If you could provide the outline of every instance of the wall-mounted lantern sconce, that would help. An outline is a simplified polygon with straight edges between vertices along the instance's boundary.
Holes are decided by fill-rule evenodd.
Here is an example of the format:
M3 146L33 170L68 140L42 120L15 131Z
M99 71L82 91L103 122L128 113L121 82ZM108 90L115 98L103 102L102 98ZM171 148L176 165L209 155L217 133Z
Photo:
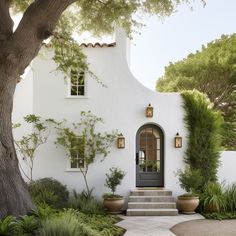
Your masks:
M174 140L175 144L175 148L182 148L182 137L178 135L180 134L178 133L177 133Z
M153 107L151 105L150 103L146 109L146 117L150 118L153 117Z
M125 148L125 138L122 134L122 133L118 135L117 142L117 148L121 149Z

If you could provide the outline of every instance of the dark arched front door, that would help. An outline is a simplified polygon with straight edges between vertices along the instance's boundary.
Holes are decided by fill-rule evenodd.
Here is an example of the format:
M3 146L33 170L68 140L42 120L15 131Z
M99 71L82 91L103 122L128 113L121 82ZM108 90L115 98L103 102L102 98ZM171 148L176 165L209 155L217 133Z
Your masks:
M163 132L160 127L153 124L148 124L141 127L138 131L136 137L136 187L164 187L164 136Z

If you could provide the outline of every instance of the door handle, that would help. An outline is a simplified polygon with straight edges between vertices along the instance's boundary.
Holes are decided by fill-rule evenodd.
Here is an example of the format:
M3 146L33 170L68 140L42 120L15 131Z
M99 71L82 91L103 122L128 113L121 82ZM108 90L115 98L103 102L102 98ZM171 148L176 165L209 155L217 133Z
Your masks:
M139 165L139 156L137 152L136 155L136 165Z

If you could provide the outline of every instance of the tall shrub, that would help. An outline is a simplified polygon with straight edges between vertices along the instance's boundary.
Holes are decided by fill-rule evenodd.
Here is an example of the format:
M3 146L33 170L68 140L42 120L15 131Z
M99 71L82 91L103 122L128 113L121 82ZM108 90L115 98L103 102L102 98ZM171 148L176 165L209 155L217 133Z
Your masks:
M185 123L189 133L188 138L188 146L185 155L185 161L191 169L198 170L203 178L202 188L207 182L213 182L217 181L217 170L219 166L220 135L221 128L222 122L221 114L212 110L212 105L206 95L205 95L195 90L191 91L186 91L182 92L182 96L184 100L185 118Z

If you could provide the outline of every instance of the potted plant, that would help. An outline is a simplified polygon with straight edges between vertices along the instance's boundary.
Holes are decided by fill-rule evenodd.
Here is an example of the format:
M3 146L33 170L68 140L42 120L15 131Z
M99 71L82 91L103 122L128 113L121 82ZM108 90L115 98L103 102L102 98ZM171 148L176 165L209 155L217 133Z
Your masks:
M178 172L180 184L181 187L187 191L185 194L178 196L177 203L177 207L180 212L186 214L195 214L195 211L199 204L199 197L197 193L198 189L200 189L202 182L202 177L200 174L199 170L189 169L191 168L186 168L185 171L180 171Z
M121 184L121 182L125 175L125 172L117 168L114 167L109 169L109 173L106 173L106 181L105 186L109 188L110 189L112 193L108 193L103 195L104 201L104 207L111 213L115 214L119 213L121 209L124 204L124 200L123 196L115 194L115 193L117 186Z

